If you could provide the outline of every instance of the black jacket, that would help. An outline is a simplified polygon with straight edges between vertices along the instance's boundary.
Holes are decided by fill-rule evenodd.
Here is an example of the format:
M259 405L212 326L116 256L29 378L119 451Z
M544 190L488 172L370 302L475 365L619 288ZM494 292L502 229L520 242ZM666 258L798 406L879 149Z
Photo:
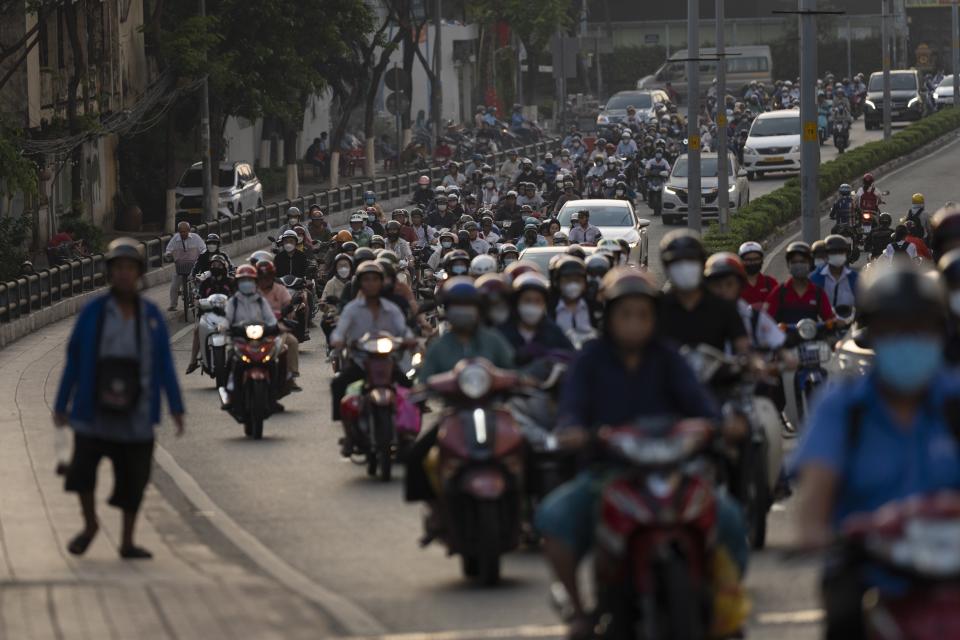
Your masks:
M559 327L550 318L543 318L532 341L528 344L520 333L517 319L511 319L498 328L516 352L516 362L518 366L523 366L543 356L548 351L556 350L573 351L574 347Z
M277 278L292 274L302 278L306 277L308 262L306 255L301 251L296 250L289 254L283 250L275 256L274 263Z
M199 255L192 272L193 276L199 275L210 269L210 259L215 255L221 255L226 259L229 273L233 271L233 267L232 263L227 255L219 251L212 253L207 251Z

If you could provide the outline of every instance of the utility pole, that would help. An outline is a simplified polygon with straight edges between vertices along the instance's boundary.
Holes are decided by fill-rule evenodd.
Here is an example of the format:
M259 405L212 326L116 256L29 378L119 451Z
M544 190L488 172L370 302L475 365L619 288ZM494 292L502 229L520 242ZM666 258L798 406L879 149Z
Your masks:
M700 86L699 77L699 11L699 0L688 0L688 47L687 75L688 101L688 178L687 182L688 192L688 228L699 234L702 230L701 211L701 161L700 138L698 122L700 100L699 95Z
M727 231L729 215L729 209L727 135L727 121L725 103L726 85L725 28L724 19L725 13L724 0L715 0L716 53L718 58L717 75L717 138L718 213L721 233Z
M958 10L958 1L954 0L951 9L951 20L952 40L951 44L952 54L952 77L953 93L952 104L954 108L960 105L957 98L960 98L960 10Z
M891 136L891 79L890 75L891 65L890 38L890 32L888 22L892 15L890 9L889 0L883 0L881 20L882 58L883 86L883 105L882 107L884 140L889 140Z
M819 202L818 186L820 151L818 132L818 115L815 98L816 91L817 57L816 16L821 14L842 15L843 11L817 11L816 0L798 0L798 11L774 11L775 14L798 14L800 21L800 109L801 133L801 226L803 241L811 244L820 237L820 229L818 208Z
M434 144L437 145L441 136L442 102L442 84L441 80L442 62L441 31L442 27L441 4L441 0L435 0L434 5L435 22L434 53L434 85L432 88L432 106L434 125Z
M201 123L200 121L202 176L203 203L202 222L210 222L216 219L218 207L214 200L215 196L212 183L211 156L211 145L208 76L204 75L201 89ZM201 18L206 17L205 0L198 0L198 13Z
M848 70L847 77L853 79L852 64L852 32L851 19L848 15L846 24L847 54L847 68Z

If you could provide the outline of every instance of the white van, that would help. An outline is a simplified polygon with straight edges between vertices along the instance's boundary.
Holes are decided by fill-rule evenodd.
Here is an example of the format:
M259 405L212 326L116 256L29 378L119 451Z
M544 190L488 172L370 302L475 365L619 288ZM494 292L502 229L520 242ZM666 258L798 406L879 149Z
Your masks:
M801 135L800 114L798 108L761 113L754 121L750 129L743 152L743 167L747 172L748 180L769 171L799 171L801 166Z
M752 81L762 82L769 86L773 86L772 61L770 46L725 47L725 53L729 55L726 59L726 92L738 96L743 95L743 89ZM683 98L687 95L687 63L680 60L690 57L687 50L683 49L674 53L667 62L653 74L640 79L637 83L637 89L663 89L668 81ZM704 60L699 62L700 74L700 95L705 96L717 74L717 61ZM699 57L716 56L716 48L700 48Z

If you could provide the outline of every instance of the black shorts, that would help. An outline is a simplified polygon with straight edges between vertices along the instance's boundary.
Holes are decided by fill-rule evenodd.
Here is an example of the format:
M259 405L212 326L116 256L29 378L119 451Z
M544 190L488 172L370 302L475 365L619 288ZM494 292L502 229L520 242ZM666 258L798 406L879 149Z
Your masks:
M141 504L146 486L150 478L154 441L142 442L117 442L75 433L73 456L66 474L65 490L70 492L85 493L94 492L96 485L97 471L100 460L105 456L112 461L114 473L114 489L108 503L124 511L136 511Z

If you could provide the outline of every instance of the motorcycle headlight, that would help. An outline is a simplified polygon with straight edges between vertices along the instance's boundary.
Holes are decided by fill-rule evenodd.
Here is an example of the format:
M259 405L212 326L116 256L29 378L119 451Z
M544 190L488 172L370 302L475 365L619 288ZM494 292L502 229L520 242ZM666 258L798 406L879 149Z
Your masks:
M817 334L817 327L816 322L808 318L797 323L797 331L800 337L805 340L813 340Z
M418 367L422 362L422 353L418 352L412 356L411 361L411 365L414 367Z
M250 325L246 327L245 332L246 338L253 341L261 339L264 333L264 327L261 325Z
M488 372L480 365L469 365L463 369L458 378L458 386L463 394L472 399L478 399L486 395L490 388L492 383L492 378Z

